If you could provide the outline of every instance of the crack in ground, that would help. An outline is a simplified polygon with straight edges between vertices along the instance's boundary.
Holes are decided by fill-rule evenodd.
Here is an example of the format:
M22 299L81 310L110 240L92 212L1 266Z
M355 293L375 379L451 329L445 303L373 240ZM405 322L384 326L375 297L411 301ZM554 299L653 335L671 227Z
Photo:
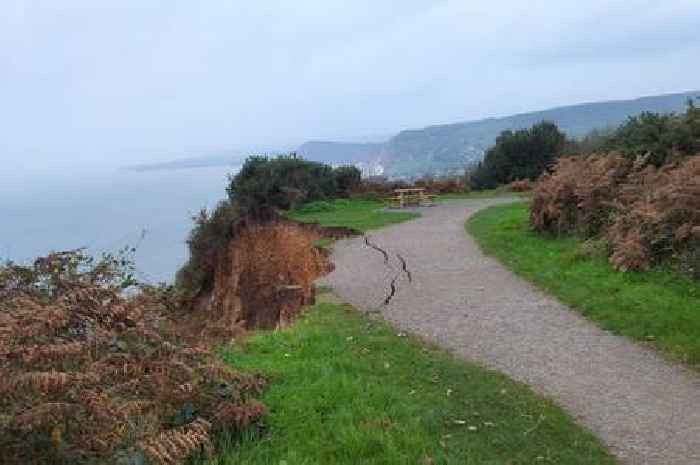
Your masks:
M396 254L402 265L403 272L406 274L409 282L410 284L412 281L412 275L410 271L408 269L406 260L398 253Z
M388 265L389 261L389 256L387 252L383 249L375 245L370 242L367 236L364 237L366 245L378 251L383 254L385 264Z
M408 267L406 260L398 253L395 254L401 263L402 270L395 274L389 285L389 291L384 300L383 305L386 306L389 304L396 294L398 289L396 285L401 273L405 273L410 284L412 281L412 274ZM389 269L394 270L389 261L389 253L381 247L371 242L367 236L364 236L365 244L369 247L381 253L384 258L384 263Z
M369 247L379 252L383 255L384 259L384 263L387 268L394 270L394 268L390 265L389 260L389 253L385 250L369 241L368 237L364 235L365 244ZM389 292L383 302L383 306L387 306L395 295L397 290L396 283L400 273L397 273L391 281L389 287Z
M399 274L397 274L392 280L390 284L390 292L387 296L384 301L384 306L387 306L391 301L395 295L397 290L396 283L397 280L399 276Z

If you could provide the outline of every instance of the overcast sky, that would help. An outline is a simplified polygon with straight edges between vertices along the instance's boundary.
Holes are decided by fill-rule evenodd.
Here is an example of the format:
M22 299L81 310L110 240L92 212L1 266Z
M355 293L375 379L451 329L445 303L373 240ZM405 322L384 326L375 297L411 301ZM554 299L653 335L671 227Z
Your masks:
M432 1L410 0L219 1L167 0L2 0L0 9L0 156L6 163L45 167L67 162L114 165L165 160L224 148L292 146L308 139L343 139L389 134L405 128L508 114L573 103L700 89L700 0L484 0Z

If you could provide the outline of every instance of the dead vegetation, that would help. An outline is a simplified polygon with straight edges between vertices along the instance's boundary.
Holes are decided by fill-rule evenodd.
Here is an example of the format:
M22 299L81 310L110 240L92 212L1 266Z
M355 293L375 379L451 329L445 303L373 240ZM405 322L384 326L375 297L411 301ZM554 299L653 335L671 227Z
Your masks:
M642 270L672 259L685 271L697 277L700 269L700 155L680 159L657 168L643 157L634 160L615 154L560 159L550 174L545 174L535 186L531 209L531 224L535 230L556 234L574 233L587 238L596 237L606 239L610 262L619 270Z
M52 254L35 262L33 266L0 266L0 447L4 464L22 464L116 463L123 464L180 464L193 455L206 452L212 447L212 433L223 430L235 431L257 420L265 409L255 398L266 384L260 376L236 372L218 360L211 351L210 340L183 344L181 315L169 305L173 300L169 290L151 288L127 298L121 290L131 284L129 273L123 273L123 260L110 258L94 262L79 251Z
M280 220L265 222L249 220L237 223L232 229L232 237L227 246L220 251L205 281L210 285L201 288L193 302L193 311L200 316L193 320L204 322L215 321L214 328L233 328L238 327L271 329L288 324L298 315L304 305L312 304L314 297L314 280L329 271L329 265L324 255L313 245L321 236L311 228Z
M383 177L375 177L364 180L352 190L349 197L376 200L385 198L392 195L396 189L418 187L425 188L427 193L438 195L439 194L458 194L470 192L469 180L465 177L454 176L444 177L425 176L410 182L398 180L396 181L390 181Z
M532 191L534 184L531 180L527 179L517 180L512 182L505 187L510 192L515 192L519 193L528 192Z

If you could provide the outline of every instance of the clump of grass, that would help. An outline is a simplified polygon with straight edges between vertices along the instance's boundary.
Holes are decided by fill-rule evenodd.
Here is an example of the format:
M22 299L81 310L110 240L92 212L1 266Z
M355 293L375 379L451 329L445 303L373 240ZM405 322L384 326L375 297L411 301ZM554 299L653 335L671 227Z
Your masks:
M297 212L303 214L310 214L315 213L335 211L337 207L335 203L327 201L314 201L316 202L311 202L302 206L297 209ZM343 200L339 200L335 202L339 205L347 201Z
M294 220L303 222L318 223L323 226L334 227L342 226L362 232L413 219L421 215L414 212L391 212L383 210L384 205L378 201L353 199L339 199L332 202L315 202L306 206L288 213L287 217Z
M643 272L617 272L600 249L605 244L590 244L582 246L583 240L569 236L560 237L544 236L530 230L528 223L528 206L524 203L492 207L477 213L468 222L466 227L486 253L494 256L511 269L557 297L607 329L634 339L651 343L665 353L694 366L700 366L700 285L687 277L667 268L657 268Z
M232 439L224 453L209 464L365 464L523 464L542 463L602 465L616 463L591 434L576 425L571 418L550 402L535 395L529 389L498 374L464 362L449 354L396 331L383 322L371 321L349 307L330 301L322 296L323 302L316 305L293 327L281 332L260 333L249 339L244 349L229 349L223 357L238 368L259 370L274 379L263 400L270 409L265 430L251 430L241 439Z

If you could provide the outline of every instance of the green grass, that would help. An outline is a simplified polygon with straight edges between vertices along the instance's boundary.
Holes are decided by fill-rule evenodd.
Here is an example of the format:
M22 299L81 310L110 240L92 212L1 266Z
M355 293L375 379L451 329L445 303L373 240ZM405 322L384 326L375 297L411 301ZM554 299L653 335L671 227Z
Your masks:
M420 464L582 464L601 465L616 463L593 436L579 427L557 407L503 376L463 361L416 339L398 334L385 323L370 320L349 307L334 303L321 296L321 301L292 327L283 331L259 333L248 340L243 348L229 348L223 356L237 369L260 371L270 376L273 381L262 399L270 410L262 429L249 430L239 439L231 439L211 464L286 465L319 464L327 465Z
M287 214L288 218L299 221L319 223L323 226L343 226L362 232L413 219L421 215L413 212L392 212L382 211L384 206L381 202L368 200L351 200L342 199L331 202L314 202Z
M623 273L615 271L604 257L590 257L581 252L581 241L575 238L551 238L530 231L528 225L528 209L525 203L491 207L478 213L467 222L467 229L486 253L494 256L511 269L557 297L606 329L652 345L674 358L700 368L700 285L674 271L664 269L635 273Z
M333 238L324 237L315 241L313 245L318 248L323 249L331 249L333 245L334 241L335 242Z
M470 199L498 198L501 197L521 197L527 195L522 193L517 193L508 191L502 188L494 189L474 191L463 193L456 193L442 194L438 195L438 200L447 200Z

